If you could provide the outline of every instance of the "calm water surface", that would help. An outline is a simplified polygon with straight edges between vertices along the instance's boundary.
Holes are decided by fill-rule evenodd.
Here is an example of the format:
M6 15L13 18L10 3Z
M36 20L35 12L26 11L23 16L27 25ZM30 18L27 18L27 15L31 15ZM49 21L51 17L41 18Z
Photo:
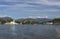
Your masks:
M0 25L0 39L60 39L60 25Z

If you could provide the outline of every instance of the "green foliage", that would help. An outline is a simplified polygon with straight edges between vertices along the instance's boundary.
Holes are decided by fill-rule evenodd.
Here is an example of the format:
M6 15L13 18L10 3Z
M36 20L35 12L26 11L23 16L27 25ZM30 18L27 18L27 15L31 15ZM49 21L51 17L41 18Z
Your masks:
M2 22L1 20L1 24L5 24L7 22L3 20Z
M31 21L27 20L28 21L24 21L25 24L31 24Z
M9 22L13 21L13 19L11 18L8 20L6 21Z
M5 24L5 23L13 21L13 19L9 17L9 19L7 18L8 19L4 18L0 18L0 24Z
M0 18L0 23L3 24L7 23L6 22L5 20L1 19Z
M54 24L60 24L60 18L55 18L53 21Z
M39 22L32 20L24 20L20 21L16 20L15 22L19 24L21 23L24 24L39 24Z
M60 18L56 18L51 21L41 22L34 20L29 20L31 19L27 20L26 19L24 20L15 20L16 23L21 24L19 23L24 24L44 24L48 22L50 23L53 22L55 24L60 24ZM4 18L0 18L0 24L3 24L8 23L14 20L10 17L6 17Z
M26 20L21 23L23 24L39 24L39 22L32 20Z
M19 24L20 24L20 21L14 21Z

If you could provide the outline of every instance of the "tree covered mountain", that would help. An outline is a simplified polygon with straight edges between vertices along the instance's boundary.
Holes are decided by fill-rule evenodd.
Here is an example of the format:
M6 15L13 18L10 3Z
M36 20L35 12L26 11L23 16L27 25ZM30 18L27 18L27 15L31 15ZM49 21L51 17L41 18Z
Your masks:
M27 20L31 20L40 22L51 21L53 19L43 18L37 18L35 19L31 18L27 18L25 19L18 19L15 21L20 21Z
M7 22L10 22L14 20L10 17L0 17L0 23L3 24Z
M18 23L29 24L41 24L43 22L51 21L53 19L43 18L34 18L36 19L32 18L26 18L24 19L17 19L16 22Z

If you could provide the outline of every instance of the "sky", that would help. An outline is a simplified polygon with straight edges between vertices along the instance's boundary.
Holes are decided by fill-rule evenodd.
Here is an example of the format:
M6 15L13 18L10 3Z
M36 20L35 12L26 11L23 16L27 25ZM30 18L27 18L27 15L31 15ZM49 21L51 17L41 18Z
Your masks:
M50 18L60 17L60 0L0 0L0 16L10 16L14 18L17 18L27 16L48 16Z

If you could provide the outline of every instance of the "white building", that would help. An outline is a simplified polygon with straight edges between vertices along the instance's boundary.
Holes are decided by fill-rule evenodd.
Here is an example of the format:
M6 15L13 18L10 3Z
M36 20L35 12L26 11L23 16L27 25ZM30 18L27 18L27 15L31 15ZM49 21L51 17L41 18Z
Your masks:
M53 24L53 22L48 22L45 24Z
M14 21L7 23L4 24L19 24Z

